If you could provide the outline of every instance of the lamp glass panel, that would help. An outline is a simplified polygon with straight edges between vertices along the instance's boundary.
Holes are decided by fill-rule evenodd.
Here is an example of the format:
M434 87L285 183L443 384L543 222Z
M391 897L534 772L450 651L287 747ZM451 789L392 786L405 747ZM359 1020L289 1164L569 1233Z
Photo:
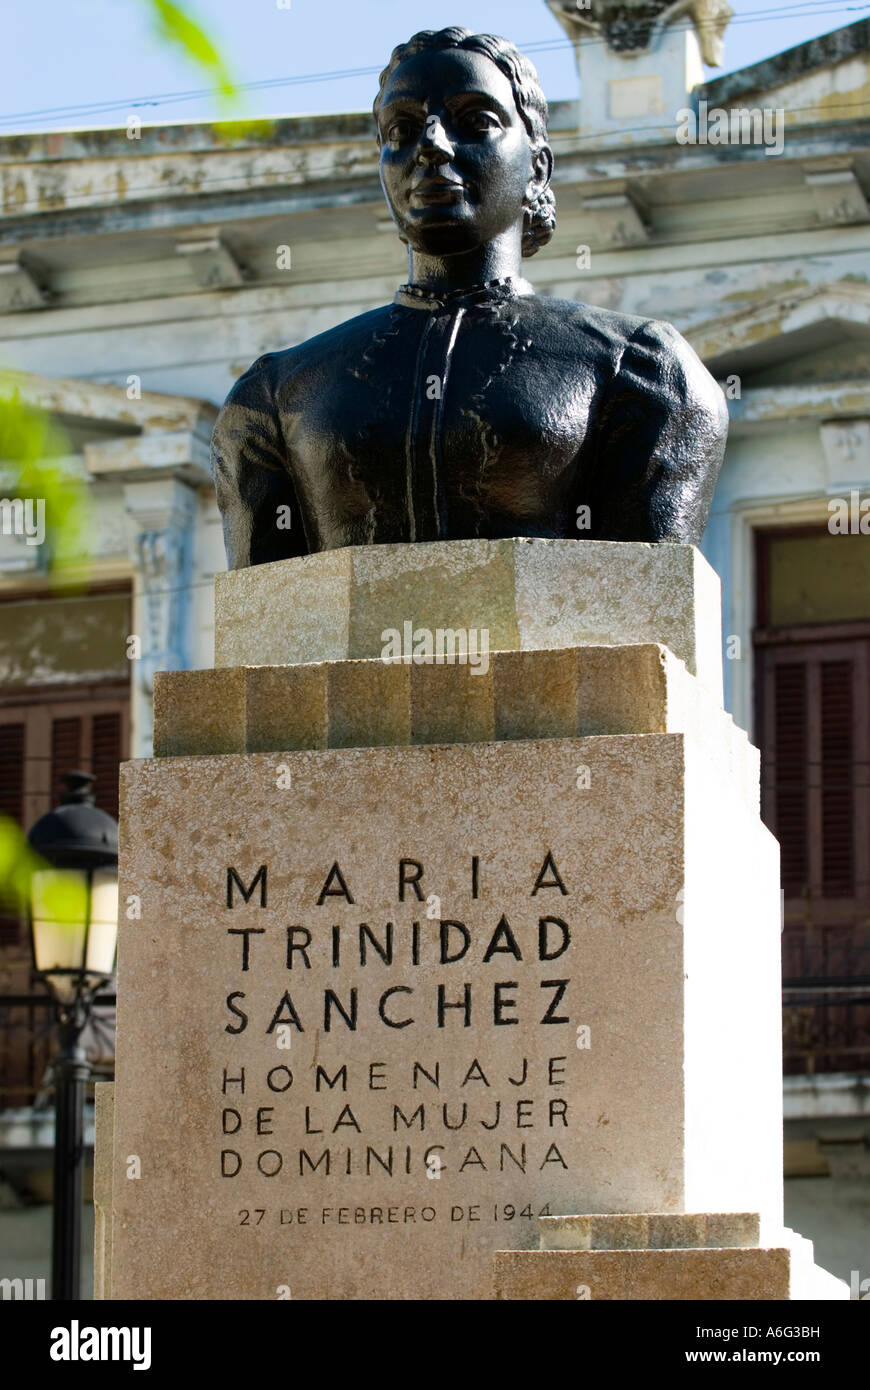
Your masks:
M85 941L88 894L88 874L80 870L47 868L34 872L31 882L31 895L35 962L38 972L49 972L54 969L72 970L81 968Z
M118 883L117 872L112 869L99 869L93 872L91 900L91 920L87 948L86 969L90 974L110 976L114 968L118 927Z

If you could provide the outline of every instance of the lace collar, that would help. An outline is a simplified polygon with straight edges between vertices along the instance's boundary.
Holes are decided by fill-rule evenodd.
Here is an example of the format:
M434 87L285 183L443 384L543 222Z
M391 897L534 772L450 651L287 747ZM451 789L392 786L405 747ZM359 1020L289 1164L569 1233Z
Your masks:
M534 292L531 284L521 277L506 276L475 285L439 292L429 287L411 283L401 284L394 297L394 303L404 306L429 310L483 302L503 302L519 295L529 295Z

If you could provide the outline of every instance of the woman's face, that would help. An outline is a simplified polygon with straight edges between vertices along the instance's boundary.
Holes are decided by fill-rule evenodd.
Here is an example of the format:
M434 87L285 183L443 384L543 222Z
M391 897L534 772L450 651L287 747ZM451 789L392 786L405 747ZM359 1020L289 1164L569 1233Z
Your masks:
M451 49L418 54L400 63L387 81L378 112L381 184L397 227L413 249L438 255L471 249L522 222L524 197L536 175L529 135L517 109L510 81L490 59L480 53Z

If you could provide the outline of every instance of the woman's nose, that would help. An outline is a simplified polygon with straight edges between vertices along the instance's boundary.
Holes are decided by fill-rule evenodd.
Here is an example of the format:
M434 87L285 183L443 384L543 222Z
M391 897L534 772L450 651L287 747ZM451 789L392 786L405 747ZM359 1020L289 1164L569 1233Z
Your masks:
M453 156L454 150L441 121L437 115L428 115L418 143L417 159L431 162L435 159L448 159Z

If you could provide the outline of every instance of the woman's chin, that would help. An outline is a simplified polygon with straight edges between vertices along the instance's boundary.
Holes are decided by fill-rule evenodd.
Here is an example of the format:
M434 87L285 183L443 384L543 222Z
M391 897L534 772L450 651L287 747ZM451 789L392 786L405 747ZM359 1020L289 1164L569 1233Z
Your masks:
M484 240L473 227L446 220L438 224L425 226L411 226L405 225L403 229L404 237L414 251L429 255L452 255L476 250L484 244Z

